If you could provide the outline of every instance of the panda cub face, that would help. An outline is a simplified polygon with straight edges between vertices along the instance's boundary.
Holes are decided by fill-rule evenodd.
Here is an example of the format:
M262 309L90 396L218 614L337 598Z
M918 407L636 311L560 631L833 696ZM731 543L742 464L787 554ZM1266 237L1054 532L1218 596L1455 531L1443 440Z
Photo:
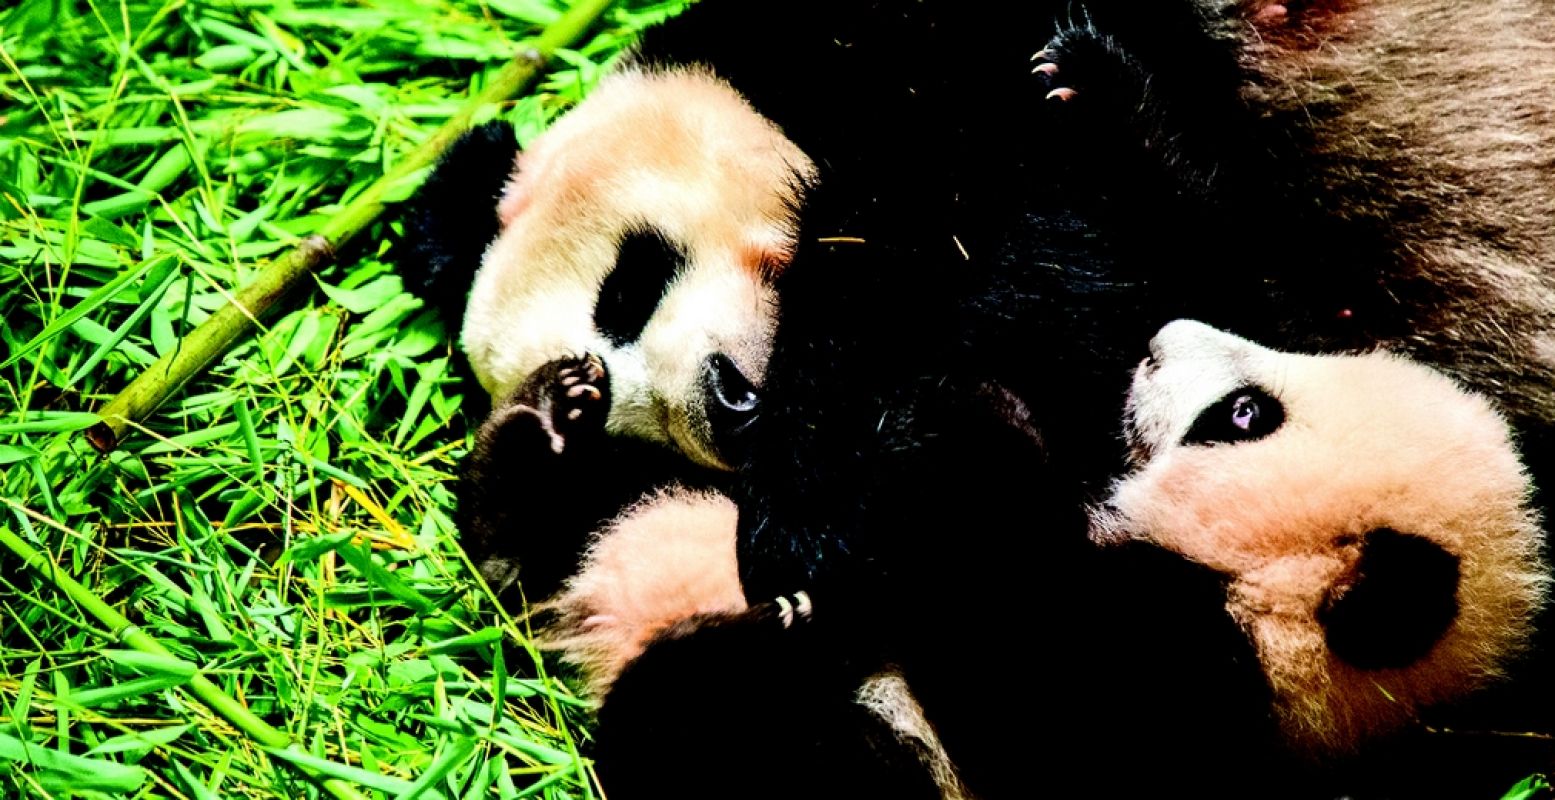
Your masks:
M1177 321L1160 330L1133 379L1125 426L1135 464L1094 519L1093 538L1102 544L1143 539L1224 574L1227 610L1251 639L1275 698L1280 728L1296 749L1318 756L1352 750L1369 738L1402 727L1428 707L1456 700L1498 675L1524 648L1549 584L1537 519L1527 506L1530 488L1503 420L1483 400L1422 365L1389 355L1307 356L1273 351L1194 322Z
M593 353L605 362L612 397L606 430L670 444L705 466L724 467L716 442L724 429L737 429L756 409L775 321L776 301L770 280L789 258L795 234L791 211L814 169L808 158L726 84L703 71L628 69L608 77L582 102L522 152L499 205L500 234L484 254L467 311L461 340L477 377L494 398L508 397L536 368L555 359Z

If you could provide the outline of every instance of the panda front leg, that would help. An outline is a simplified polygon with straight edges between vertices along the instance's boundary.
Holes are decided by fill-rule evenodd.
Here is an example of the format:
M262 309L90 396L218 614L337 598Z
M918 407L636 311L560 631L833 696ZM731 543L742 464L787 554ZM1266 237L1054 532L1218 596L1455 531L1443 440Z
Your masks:
M1246 115L1238 97L1234 69L1215 59L1169 58L1156 43L1137 41L1142 31L1120 29L1116 35L1091 23L1063 28L1032 57L1035 96L1040 98L1044 128L1039 137L1039 148L1068 153L1062 163L1052 161L1054 170L1071 170L1072 194L1091 197L1115 209L1150 216L1171 213L1183 200L1216 202L1226 191L1222 177L1229 165L1244 159Z
M510 398L498 404L477 434L476 444L465 462L458 489L458 520L462 544L490 586L500 595L508 594L521 574L525 595L533 601L549 596L577 567L579 556L591 532L621 509L622 502L598 478L606 461L604 425L610 403L609 379L601 359L590 355L551 361L534 372Z

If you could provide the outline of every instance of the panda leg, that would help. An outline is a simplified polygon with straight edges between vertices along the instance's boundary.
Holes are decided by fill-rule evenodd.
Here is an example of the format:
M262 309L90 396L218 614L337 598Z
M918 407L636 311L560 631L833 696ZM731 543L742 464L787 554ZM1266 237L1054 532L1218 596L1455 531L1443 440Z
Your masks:
M849 662L845 651L804 618L798 599L786 598L734 614L705 614L667 628L618 677L600 707L594 754L601 782L611 798L743 798L747 799L884 797L896 800L937 800L943 794L919 748L899 734L874 706L861 702L860 692L871 672Z
M602 363L594 356L553 361L539 368L508 401L499 404L479 431L475 446L465 463L458 490L459 526L464 546L490 585L500 594L513 587L521 566L526 595L535 601L551 594L575 568L589 533L620 510L625 501L609 488L600 465L610 460L602 453L604 422L609 406L609 380Z
M1218 188L1216 178L1223 153L1208 146L1207 138L1217 138L1204 122L1221 114L1206 114L1207 98L1191 96L1195 69L1153 69L1116 37L1088 25L1063 29L1033 56L1033 76L1049 115L1059 146L1080 154L1076 189L1115 206L1133 201L1155 205L1166 198L1209 197Z

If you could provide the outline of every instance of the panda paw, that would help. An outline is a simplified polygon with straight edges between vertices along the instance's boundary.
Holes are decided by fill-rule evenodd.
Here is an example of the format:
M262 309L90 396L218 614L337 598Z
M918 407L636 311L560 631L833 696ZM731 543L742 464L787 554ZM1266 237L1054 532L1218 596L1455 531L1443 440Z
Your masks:
M1133 95L1143 93L1142 70L1114 39L1093 29L1076 27L1061 31L1042 49L1032 56L1033 72L1045 94L1045 100L1067 103L1083 96L1087 98L1087 106L1101 105L1088 99L1094 97L1099 101L1111 100L1126 104Z
M597 356L591 354L578 358L559 359L547 363L535 371L515 395L506 413L508 417L528 416L523 424L536 425L545 436L546 445L555 454L561 455L574 440L591 438L602 433L610 405L610 393L608 376L603 363Z

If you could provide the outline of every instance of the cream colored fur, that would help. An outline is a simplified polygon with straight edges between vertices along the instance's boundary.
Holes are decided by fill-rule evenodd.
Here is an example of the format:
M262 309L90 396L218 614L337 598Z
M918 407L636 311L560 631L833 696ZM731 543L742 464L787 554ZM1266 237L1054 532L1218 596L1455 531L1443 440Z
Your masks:
M1279 722L1293 745L1320 757L1405 725L1423 708L1459 698L1499 675L1524 647L1531 633L1531 616L1548 591L1548 569L1541 556L1539 525L1527 505L1530 488L1502 419L1481 399L1419 364L1389 355L1303 356L1271 351L1196 323L1180 322L1165 327L1152 342L1153 359L1138 370L1129 401L1137 469L1117 484L1106 509L1097 513L1092 537L1103 543L1144 539L1218 570L1231 578L1227 609L1252 638L1275 695ZM1404 668L1367 671L1354 668L1329 653L1316 613L1330 587L1351 577L1360 551L1353 538L1382 526L1424 537L1460 557L1459 616L1427 656ZM1253 384L1281 400L1287 414L1284 425L1263 440L1207 446L1177 445L1198 410L1231 390Z
M461 339L476 375L493 397L507 397L537 368L550 360L590 352L601 356L609 372L613 397L607 429L675 445L703 465L722 466L710 444L699 381L705 356L724 352L753 383L760 386L773 333L775 301L768 277L790 257L793 244L792 202L815 169L806 156L725 83L706 72L629 69L609 76L580 104L524 149L498 209L503 231L487 252L475 281ZM671 288L638 341L618 348L594 329L593 312L599 286L615 265L617 243L623 233L648 222L687 250L689 266Z
M654 636L669 625L700 613L733 612L747 608L737 574L735 552L736 510L732 502L722 495L674 488L652 496L623 512L613 523L600 532L586 554L580 571L541 610L554 612L557 620L540 633L542 645L562 652L563 658L581 669L588 694L601 697L628 661L636 657Z
M900 739L913 749L938 786L943 800L972 800L954 764L903 676L895 671L886 671L870 676L856 695L858 702L887 723Z
M675 623L698 614L741 611L747 607L738 580L735 553L736 509L730 500L718 494L674 488L652 496L624 512L598 535L585 557L582 570L540 612L554 615L555 621L540 631L541 646L561 652L563 659L581 669L585 694L602 699L620 672L656 635ZM886 670L864 681L855 700L879 717L914 751L939 786L945 800L970 800L953 764L902 675Z

